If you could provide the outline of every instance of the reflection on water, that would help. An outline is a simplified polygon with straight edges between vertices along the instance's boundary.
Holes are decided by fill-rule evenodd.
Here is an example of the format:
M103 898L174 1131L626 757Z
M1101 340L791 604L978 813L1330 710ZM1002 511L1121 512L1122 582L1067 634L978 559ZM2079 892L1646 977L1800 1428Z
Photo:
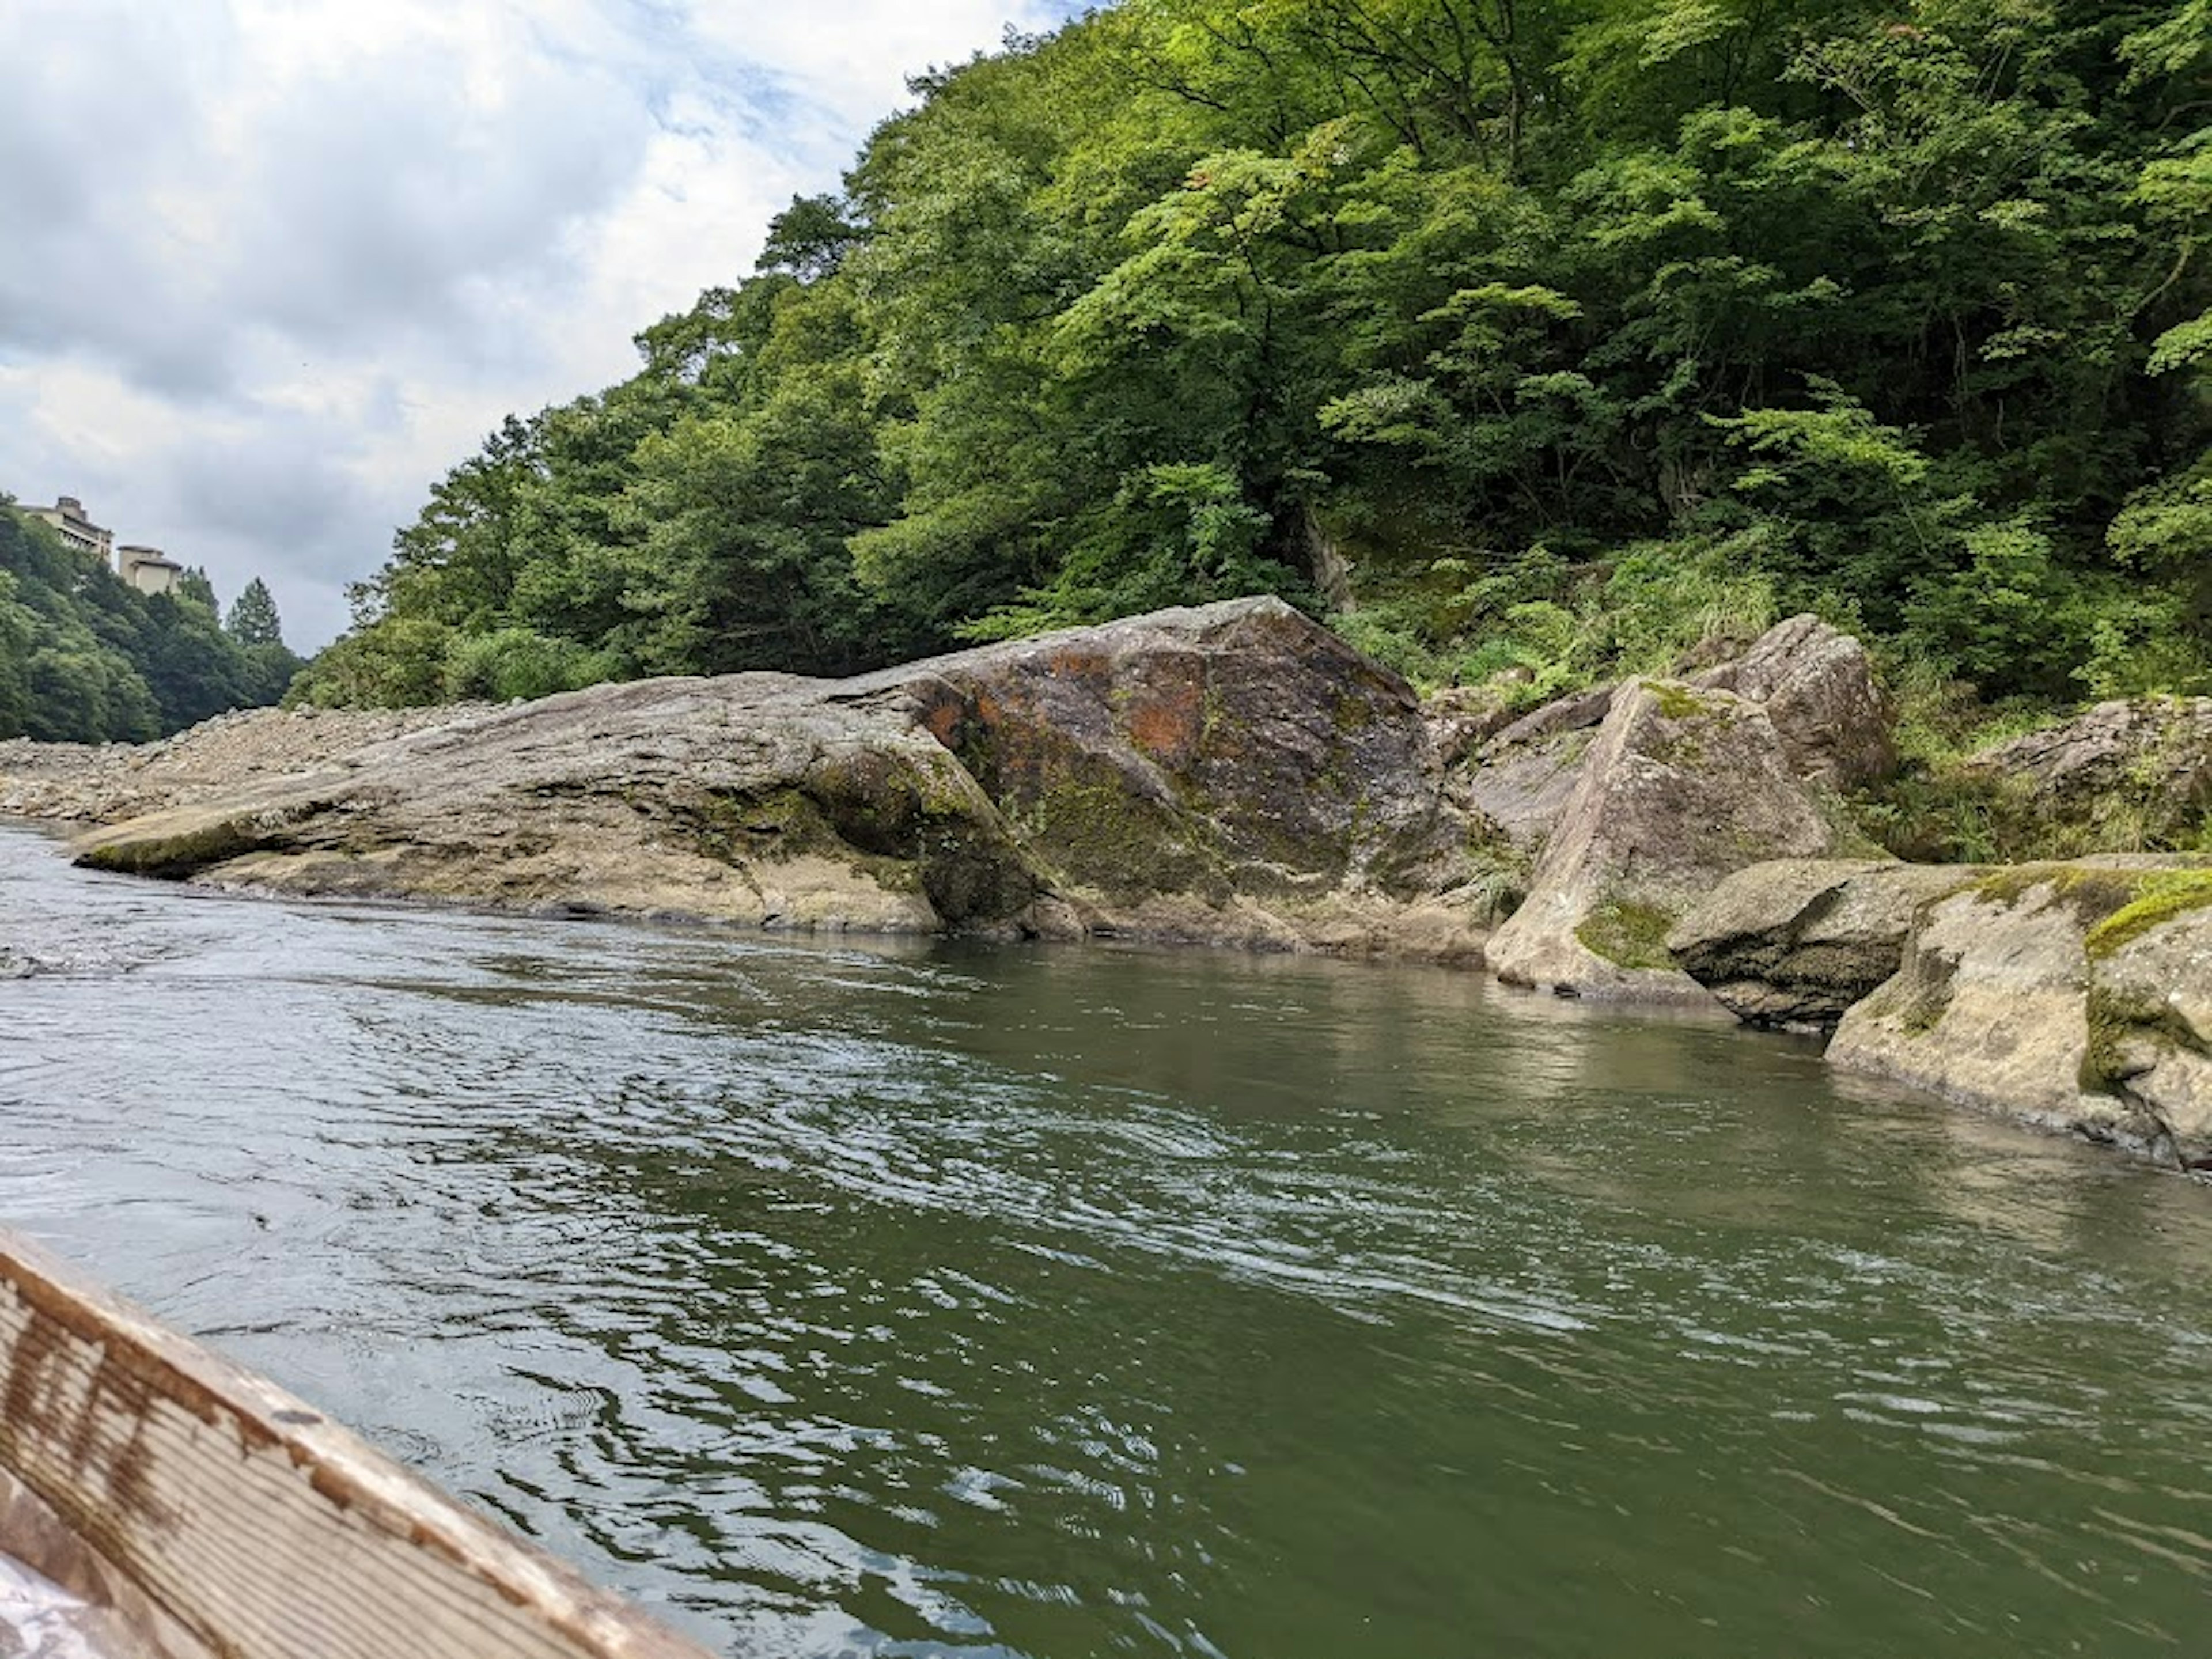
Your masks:
M1104 950L827 947L702 933L254 902L77 874L27 832L0 831L0 945L31 971L0 981L0 1213L733 1655L1084 1656L2128 1654L2199 1650L2212 1546L2212 1480L2197 1453L2212 1413L2212 1193L1824 1071L1810 1045L1516 996L1453 972Z

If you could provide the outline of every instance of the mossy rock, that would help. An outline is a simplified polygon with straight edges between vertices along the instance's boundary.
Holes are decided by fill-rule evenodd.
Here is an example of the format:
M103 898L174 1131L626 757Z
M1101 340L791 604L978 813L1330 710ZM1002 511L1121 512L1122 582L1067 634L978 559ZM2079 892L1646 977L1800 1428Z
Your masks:
M1640 683L1643 689L1650 695L1660 714L1669 720L1682 720L1711 714L1716 711L1716 703L1690 688L1677 682L1647 678Z
M939 777L906 756L860 748L830 754L807 772L803 784L751 793L704 791L678 806L675 815L700 851L732 866L786 863L810 856L837 860L890 892L921 892L949 927L998 923L1015 918L1039 896L1040 884L1030 866L998 825L987 804L963 793L955 779Z
M2094 959L2110 956L2134 940L2179 917L2212 905L2212 869L2189 869L2148 872L2137 884L2134 896L2092 929L2085 940L2085 950Z
M1664 942L1678 919L1674 912L1658 906L1616 897L1609 899L1589 912L1574 930L1576 939L1592 953L1621 967L1632 969L1674 969L1678 964Z
M272 836L255 827L250 818L226 816L191 822L166 830L159 827L167 814L104 834L79 848L76 860L84 867L155 878L181 879L228 860L266 848Z
M1214 902L1226 902L1232 892L1227 861L1201 819L1183 816L1162 804L1131 793L1118 781L1079 778L1060 781L1043 790L1023 814L1026 841L1073 885L1089 889L1112 902L1132 902L1156 893L1191 892Z
M749 793L706 789L671 803L670 816L704 855L734 866L761 860L788 860L808 854L828 855L853 853L813 799L797 787L787 787Z
M2086 928L2084 948L2093 958L2108 956L2173 919L2212 904L2212 866L2155 866L2142 867L2071 861L2023 864L1992 872L1972 883L1969 890L1980 901L2011 909L2039 892L2071 910Z
M1957 959L1933 951L1923 953L1913 965L1913 970L1895 992L1895 1015L1900 1030L1911 1036L1925 1036L1936 1029L1951 1006L1959 965Z

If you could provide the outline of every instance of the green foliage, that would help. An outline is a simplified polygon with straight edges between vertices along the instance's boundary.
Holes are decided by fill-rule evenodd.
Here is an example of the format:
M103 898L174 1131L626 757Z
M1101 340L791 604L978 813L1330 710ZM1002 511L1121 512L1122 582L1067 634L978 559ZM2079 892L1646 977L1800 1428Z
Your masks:
M219 613L221 608L211 581L203 568L192 567L183 570L172 591L176 596L197 605L211 615Z
M599 683L613 678L611 661L604 654L589 652L570 641L549 638L525 629L509 628L485 635L455 636L442 656L440 680L442 696L452 701L533 699Z
M1475 575L1464 560L1434 561L1419 581L1373 606L1331 620L1347 638L1425 687L1498 680L1509 705L1530 706L1579 687L1628 674L1668 672L1693 653L1749 642L1778 616L1775 581L1759 567L1759 535L1638 544L1612 562L1571 566L1543 548Z
M39 635L39 617L18 601L19 584L10 571L0 570L0 733L21 734L27 729L30 704L29 659Z
M17 514L9 498L0 495L0 737L24 735L48 741L141 741L171 732L228 710L273 703L283 695L298 663L288 652L250 650L226 635L216 622L213 595L203 571L188 571L175 592L148 596L133 590L106 566L64 546L44 523Z
M283 643L281 622L274 598L258 577L249 580L224 619L224 631L240 644L249 647Z
M883 123L836 192L795 199L772 225L757 273L642 331L632 380L503 428L447 477L357 597L357 629L318 665L301 695L398 702L509 681L761 666L831 673L947 644L1244 592L1335 606L1346 635L1426 684L1487 679L1528 701L1605 674L1649 670L1790 610L1817 608L1990 699L2058 699L2212 682L2212 142L2202 128L2207 0L1131 0L915 82L920 105Z
M469 637L435 618L389 613L356 629L325 648L302 670L286 696L288 705L398 708L435 703L446 698L445 662L455 641Z

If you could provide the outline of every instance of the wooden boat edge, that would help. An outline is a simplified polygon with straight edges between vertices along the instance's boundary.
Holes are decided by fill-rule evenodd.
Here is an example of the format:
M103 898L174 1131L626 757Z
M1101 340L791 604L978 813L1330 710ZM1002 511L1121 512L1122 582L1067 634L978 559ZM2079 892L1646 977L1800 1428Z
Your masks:
M0 1547L90 1601L109 1605L158 1659L337 1659L408 1651L441 1659L708 1659L705 1650L471 1510L270 1381L169 1328L31 1242L0 1230Z

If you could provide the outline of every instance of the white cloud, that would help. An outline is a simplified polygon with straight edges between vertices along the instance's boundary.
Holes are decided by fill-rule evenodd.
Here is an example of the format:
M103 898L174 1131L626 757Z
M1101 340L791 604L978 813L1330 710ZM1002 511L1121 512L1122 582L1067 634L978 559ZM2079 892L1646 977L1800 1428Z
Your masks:
M693 30L733 58L775 65L848 126L861 131L904 100L906 76L936 64L963 60L975 50L998 46L1006 23L1034 27L1049 8L1032 5L1018 15L996 0L939 0L927 5L902 4L896 0L849 0L849 3L756 6L700 1L689 8Z
M632 332L748 270L769 217L794 194L829 188L870 126L902 100L905 76L996 44L1005 26L1042 27L1069 9L1046 0L13 0L0 8L0 58L12 68L0 115L0 216L11 245L0 266L0 486L27 499L75 494L119 534L206 567L227 598L256 574L270 580L295 646L318 647L344 624L343 585L374 571L435 481L501 418L596 388L629 371Z

